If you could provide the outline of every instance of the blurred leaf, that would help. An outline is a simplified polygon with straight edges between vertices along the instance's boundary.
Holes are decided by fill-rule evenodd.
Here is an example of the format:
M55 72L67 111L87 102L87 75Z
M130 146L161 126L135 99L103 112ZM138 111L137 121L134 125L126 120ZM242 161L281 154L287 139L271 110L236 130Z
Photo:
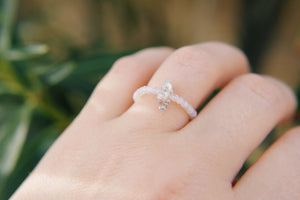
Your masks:
M28 46L12 49L2 52L2 57L6 59L7 60L13 61L17 61L29 59L46 54L49 50L47 45L41 44L35 44L31 45L26 45Z
M15 114L15 118L6 122L1 129L0 142L0 188L4 181L3 180L11 173L15 166L20 154L28 132L29 126L31 119L32 107L26 104L18 110Z
M19 105L15 103L16 104L7 104L0 102L0 144L2 140L1 138L5 135L2 132L2 126L7 126L6 123L11 120L7 120L10 119L10 116L16 116L16 112L19 111ZM0 149L2 148L1 146Z
M9 112L8 107L11 106L17 106L17 110L18 108L18 106L24 102L24 99L20 96L14 95L16 94L7 93L3 93L1 94L0 95L0 108L2 107ZM1 112L0 115L2 114Z
M71 62L67 62L57 67L53 70L47 74L44 74L43 78L44 78L46 82L50 85L55 85L67 78L74 70L76 67L75 63Z
M127 52L111 53L107 53L94 56L74 61L76 64L76 66L70 75L63 80L59 83L59 87L63 88L72 93L80 94L87 98L90 94L94 88L96 84L104 75L111 67L116 60L121 57L129 54L134 51L125 51ZM41 68L39 71L43 71Z
M0 95L5 93L9 92L8 88L1 82L0 83Z
M18 76L17 72L12 64L4 60L0 60L0 80L1 80L3 85L5 85L5 87L9 89L10 93L21 94L23 94L24 93L26 89L20 77L22 76ZM23 76L25 76L24 73Z
M3 3L2 8L1 19L2 25L0 31L0 51L4 52L5 51L11 47L11 43L12 31L13 26L16 15L18 0L3 0L2 5Z
M30 73L37 74L35 75L42 76L49 73L53 71L56 66L52 64L43 64L37 63L39 64L32 64L30 69Z
M1 188L3 192L0 192L0 199L8 199L18 187L24 180L33 169L38 162L48 149L58 136L61 131L53 126L47 126L46 128L36 130L33 132L38 132L38 134L34 134L26 143L18 161L15 169L10 175L6 182L6 184Z

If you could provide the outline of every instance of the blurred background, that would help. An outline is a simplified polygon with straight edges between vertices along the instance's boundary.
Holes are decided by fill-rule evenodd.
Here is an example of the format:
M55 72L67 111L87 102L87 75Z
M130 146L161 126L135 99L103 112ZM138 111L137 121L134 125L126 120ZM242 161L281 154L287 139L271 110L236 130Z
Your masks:
M48 148L81 109L96 84L109 69L115 60L120 57L146 47L166 45L175 47L212 40L223 41L240 47L247 55L254 72L272 75L284 81L294 89L299 99L300 93L300 1L290 0L229 0L225 1L209 0L167 0L163 1L153 0L63 0L0 0L0 130L0 199L8 199L37 163ZM251 155L241 171L239 176L253 163L266 148L288 128L299 123L299 108L294 121L280 126L274 130L256 151Z

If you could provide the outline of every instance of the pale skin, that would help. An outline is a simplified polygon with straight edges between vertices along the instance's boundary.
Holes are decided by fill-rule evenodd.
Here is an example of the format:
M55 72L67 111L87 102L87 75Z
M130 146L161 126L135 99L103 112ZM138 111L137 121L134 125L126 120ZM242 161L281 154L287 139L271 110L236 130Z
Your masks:
M281 200L286 199L291 200L300 199L300 128L293 128L282 135L242 177L235 185L231 183L247 158L278 123L291 119L296 107L296 101L292 91L283 83L273 78L249 73L248 61L242 52L236 48L222 43L210 42L183 47L176 50L164 47L146 49L118 60L106 76L101 80L84 108L74 121L51 147L35 169L10 199L90 199L113 200L254 200ZM198 108L215 89L223 88L203 109L191 122L186 112L178 105L171 102L166 111L160 111L155 95L144 95L134 104L131 96L135 90L144 85L160 87L166 79L172 81L175 93L183 97L195 108Z

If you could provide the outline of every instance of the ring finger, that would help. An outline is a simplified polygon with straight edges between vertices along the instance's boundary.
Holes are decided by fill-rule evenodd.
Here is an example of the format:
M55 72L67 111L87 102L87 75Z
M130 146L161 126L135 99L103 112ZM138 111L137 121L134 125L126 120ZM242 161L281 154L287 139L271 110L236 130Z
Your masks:
M174 93L184 98L194 108L198 108L212 92L214 90L220 87L235 77L248 71L248 63L246 58L241 51L231 46L222 43L212 42L183 47L177 50L168 57L152 77L148 85L152 87L160 87L166 79L172 82L174 89ZM170 131L177 130L184 126L189 121L189 115L178 105L171 102L166 111L159 111L157 104L156 97L152 95L144 95L132 106L126 114L138 119L142 118L146 118L146 120L139 120L143 127L147 126L150 129L156 128L162 131Z

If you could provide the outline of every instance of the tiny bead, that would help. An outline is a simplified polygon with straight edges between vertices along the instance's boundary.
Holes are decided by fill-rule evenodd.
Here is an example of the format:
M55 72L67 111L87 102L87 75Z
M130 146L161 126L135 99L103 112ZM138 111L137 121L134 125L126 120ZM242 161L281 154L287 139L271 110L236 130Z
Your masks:
M191 114L195 111L190 107L188 109L188 113Z
M190 118L195 118L197 116L197 112L193 112L190 116L192 117Z
M180 106L183 102L184 101L182 97L179 97L178 102L180 104Z
M151 88L146 88L146 92L149 94L151 94L152 90L151 92Z
M189 106L189 105L187 101L184 101L183 105L182 105L186 110Z
M159 88L154 88L153 90L154 94L158 94L160 90Z
M175 95L172 95L171 98L172 101L177 102L177 97L179 96Z

